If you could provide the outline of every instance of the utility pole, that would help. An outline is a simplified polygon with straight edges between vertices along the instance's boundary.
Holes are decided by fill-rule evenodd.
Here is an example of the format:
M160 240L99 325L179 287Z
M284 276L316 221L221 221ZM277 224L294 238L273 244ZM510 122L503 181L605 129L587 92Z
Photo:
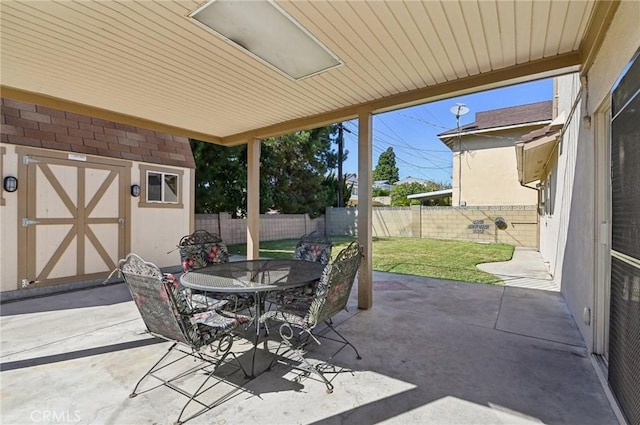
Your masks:
M342 168L343 164L343 132L344 130L342 121L338 125L338 137L337 141L338 145L338 198L337 207L343 207L343 172Z
M463 152L462 145L462 136L460 126L460 117L468 113L469 109L466 105L461 103L457 103L457 104L450 108L450 112L455 115L456 119L457 128L458 150L458 191L458 207L462 206L461 191L462 186L461 182L462 174L462 156Z

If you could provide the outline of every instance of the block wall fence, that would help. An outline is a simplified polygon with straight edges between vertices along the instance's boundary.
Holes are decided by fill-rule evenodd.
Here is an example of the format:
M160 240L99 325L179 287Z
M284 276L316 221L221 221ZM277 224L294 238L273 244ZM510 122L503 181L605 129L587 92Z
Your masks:
M260 217L260 240L264 241L286 239L296 239L305 234L317 231L321 233L325 233L325 221L324 217L312 219L306 214L288 214L284 215L272 214L262 214ZM230 213L220 213L216 214L195 214L195 229L203 229L219 235L228 244L233 244L246 243L246 220L242 219L233 219Z
M373 207L372 233L374 237L396 236L403 237L414 237L505 243L516 246L538 248L538 214L536 205L525 206L491 206L469 207L424 207L420 206L404 207ZM329 235L357 235L357 208L348 207L346 208L328 208L326 215L326 228ZM506 229L499 229L495 223L499 217L507 224Z
M538 214L536 205L523 206L444 207L373 207L372 232L374 237L414 237L474 241L488 243L504 243L522 247L538 248ZM357 208L352 207L344 208L328 208L324 217L313 219L304 214L294 215L260 215L260 240L296 239L304 234L316 231L334 236L357 236ZM202 229L219 234L228 244L246 243L246 221L242 219L233 219L229 213L195 215L195 229ZM495 222L500 219L506 223L506 228L500 230Z

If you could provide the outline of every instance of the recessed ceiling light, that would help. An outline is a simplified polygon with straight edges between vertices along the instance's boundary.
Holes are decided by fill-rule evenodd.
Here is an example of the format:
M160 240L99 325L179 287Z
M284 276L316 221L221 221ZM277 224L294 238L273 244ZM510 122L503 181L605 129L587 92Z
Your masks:
M338 58L272 0L211 0L187 15L201 26L292 79L299 80L328 70L343 64Z

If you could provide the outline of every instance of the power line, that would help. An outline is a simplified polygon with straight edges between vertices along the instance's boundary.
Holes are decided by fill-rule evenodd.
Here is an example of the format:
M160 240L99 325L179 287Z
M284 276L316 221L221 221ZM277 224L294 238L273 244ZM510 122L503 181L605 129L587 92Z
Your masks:
M411 146L404 142L404 144L409 146L409 150L403 146L399 146L396 144L385 140L381 138L376 134L381 132L377 129L374 133L374 150L379 150L375 145L380 143L397 149L397 150L408 152L408 154L421 157L432 164L434 167L428 167L420 166L416 165L404 160L407 164L411 164L416 167L434 169L446 169L451 168L450 161L451 163L451 159L429 158L424 157L424 155L414 155L415 149ZM452 152L448 150L440 152L443 153L452 154ZM435 161L441 162L441 164L436 163ZM385 149L379 149L383 151Z
M446 172L446 177L449 178L451 177L450 172L452 167L451 165L443 167L444 166L424 166L409 162L400 157L395 157L398 161L403 163L427 179L433 179L433 176L426 174L420 170L431 170L435 171ZM373 151L380 153L384 152L386 150L380 147L375 144L372 147ZM354 141L357 141L357 134L351 134L347 137L352 137Z

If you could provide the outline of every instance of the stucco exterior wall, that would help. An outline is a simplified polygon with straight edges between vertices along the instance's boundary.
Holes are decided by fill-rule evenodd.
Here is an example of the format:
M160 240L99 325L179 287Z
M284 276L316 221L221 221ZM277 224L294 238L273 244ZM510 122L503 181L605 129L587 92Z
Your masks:
M3 197L6 205L0 206L0 291L15 290L18 279L17 273L18 251L18 244L17 237L18 229L17 225L18 221L18 196L19 192L7 193L2 188L2 199ZM2 170L2 179L6 176L18 176L18 157L15 151L15 146L10 144L0 143L0 147L6 149L2 159L3 163Z
M152 262L160 267L167 267L180 264L179 252L175 249L181 237L190 233L190 220L192 216L190 183L194 170L146 163L133 162L131 180L133 184L145 184L141 181L140 166L142 165L150 169L172 170L176 172L185 172L182 176L180 190L182 190L182 208L168 208L160 204L156 206L144 206L142 196L131 201L131 251L139 255L147 261Z
M535 190L525 188L519 185L515 151L515 143L520 137L537 127L525 127L515 130L508 130L488 133L484 135L470 135L462 138L462 151L460 155L458 141L454 141L453 170L453 190L452 205L458 206L460 200L468 206L497 205L533 205L537 203L537 195Z
M592 351L594 344L593 318L590 324L583 323L582 317L585 307L594 312L594 293L596 286L604 284L596 280L594 268L596 243L595 203L594 126L585 127L583 117L593 117L594 112L610 93L612 86L640 45L640 2L628 1L620 4L606 37L587 76L587 97L582 97L571 120L568 124L558 151L557 166L551 174L551 192L552 212L541 217L541 254L560 283L562 293L588 348ZM566 76L559 79L559 110L568 115L576 95L578 84L577 77ZM609 143L605 140L597 143Z
M545 182L542 196L545 204L541 207L540 228L540 252L548 266L550 272L559 282L562 278L562 269L567 241L569 213L572 204L573 188L575 180L576 164L575 165L578 145L577 140L579 128L579 122L575 114L566 125L564 136L554 153L557 163ZM577 101L580 108L581 101L578 97L580 88L580 81L578 73L557 78L558 96L558 109L568 116L574 102Z

